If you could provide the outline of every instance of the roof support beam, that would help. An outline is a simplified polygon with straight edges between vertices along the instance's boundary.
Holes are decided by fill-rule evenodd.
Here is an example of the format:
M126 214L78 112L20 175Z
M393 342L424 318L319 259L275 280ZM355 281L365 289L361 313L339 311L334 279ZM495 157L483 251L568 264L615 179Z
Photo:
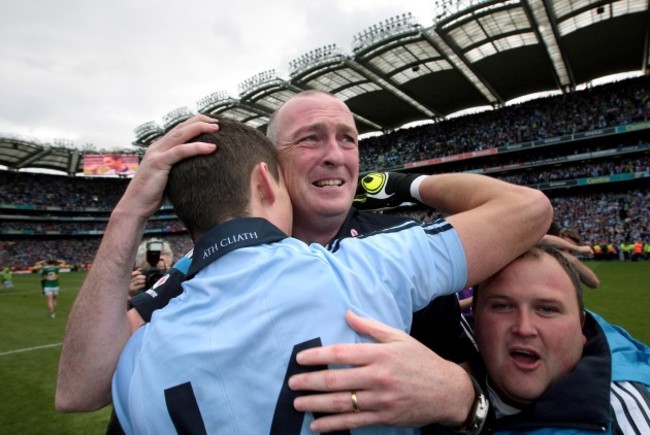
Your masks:
M68 160L67 171L68 175L73 176L74 176L76 172L79 165L80 156L80 152L77 150L72 150L69 156Z
M50 145L45 145L39 152L35 153L28 157L22 160L15 165L15 168L20 169L25 167L31 163L37 160L41 157L49 154L52 148Z
M560 45L560 37L557 24L557 19L553 12L551 4L546 0L536 1L526 0L522 0L522 5L533 25L531 26L537 37L541 41L547 52L553 66L556 79L560 89L565 93L575 89L576 83L565 54Z
M444 55L452 66L462 73L493 106L502 105L506 102L495 92L485 79L475 72L470 63L456 44L452 41L436 27L434 36L430 36L428 33L424 32L423 37L438 51Z
M642 68L643 74L647 75L650 71L649 70L650 64L649 66L650 60L650 7L646 8L646 22L645 26L646 32L645 36L643 57L642 64ZM648 0L648 4L650 5L650 0Z
M432 119L438 117L435 113L412 98L389 81L384 75L380 75L364 66L351 59L347 59L343 64L359 73L394 95L408 104L414 107L423 114L424 117Z

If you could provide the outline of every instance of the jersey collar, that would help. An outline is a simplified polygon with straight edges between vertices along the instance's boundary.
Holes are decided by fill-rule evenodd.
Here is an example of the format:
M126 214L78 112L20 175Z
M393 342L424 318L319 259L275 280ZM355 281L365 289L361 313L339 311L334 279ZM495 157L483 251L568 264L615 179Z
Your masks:
M197 242L193 252L192 261L186 279L190 279L206 266L226 254L236 249L280 241L287 237L282 231L263 218L237 218L220 224L214 227Z

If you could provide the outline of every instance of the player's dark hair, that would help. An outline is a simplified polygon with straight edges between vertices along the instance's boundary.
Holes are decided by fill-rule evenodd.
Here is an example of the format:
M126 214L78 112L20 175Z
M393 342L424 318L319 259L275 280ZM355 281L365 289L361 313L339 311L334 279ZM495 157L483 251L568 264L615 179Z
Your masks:
M215 225L232 218L249 216L250 186L251 174L254 167L261 162L266 162L272 175L277 181L279 176L276 152L271 142L258 130L236 121L220 118L218 131L214 133L203 133L188 142L204 142L216 144L218 148L214 153L192 157L179 162L172 167L165 192L179 218L183 222L195 241Z

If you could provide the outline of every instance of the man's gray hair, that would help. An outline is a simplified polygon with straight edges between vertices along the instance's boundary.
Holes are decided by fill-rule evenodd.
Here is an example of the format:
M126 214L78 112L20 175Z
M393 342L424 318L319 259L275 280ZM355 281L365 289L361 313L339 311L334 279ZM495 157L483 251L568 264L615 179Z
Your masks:
M170 243L159 238L151 238L141 242L138 248L136 255L136 262L135 260L136 267L142 268L146 268L148 265L146 257L147 247L148 242L162 242L163 246L161 253L161 255L168 255L171 264L173 261L174 254L172 249ZM172 266L170 264L166 266L168 267Z

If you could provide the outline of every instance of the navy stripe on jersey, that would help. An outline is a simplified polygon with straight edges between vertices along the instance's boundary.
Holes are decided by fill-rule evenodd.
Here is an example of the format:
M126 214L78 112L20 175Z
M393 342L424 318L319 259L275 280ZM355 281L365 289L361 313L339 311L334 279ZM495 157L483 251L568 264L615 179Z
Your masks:
M206 435L207 433L191 383L187 382L164 390L165 399L168 411L174 426L178 434L189 435Z
M326 365L305 366L299 365L296 359L297 354L301 351L306 349L323 346L320 338L316 338L294 345L280 393L277 401L270 432L270 435L287 435L300 434L305 413L297 411L292 404L297 397L310 393L305 391L295 391L290 389L288 385L289 379L293 375L323 370L327 369ZM332 432L335 435L351 435L348 430ZM318 418L325 414L315 413L313 417Z
M650 393L646 385L635 382L612 382L611 397L611 402L615 415L616 423L622 434L650 434Z
M356 238L361 239L371 237L380 234L385 234L398 232L407 229L418 226L421 226L428 235L433 235L453 229L450 223L443 219L439 219L425 224L415 221L409 221L387 228L374 231L370 233L357 236ZM332 253L336 252L340 247L340 242L346 239L337 239L330 242L326 247Z

